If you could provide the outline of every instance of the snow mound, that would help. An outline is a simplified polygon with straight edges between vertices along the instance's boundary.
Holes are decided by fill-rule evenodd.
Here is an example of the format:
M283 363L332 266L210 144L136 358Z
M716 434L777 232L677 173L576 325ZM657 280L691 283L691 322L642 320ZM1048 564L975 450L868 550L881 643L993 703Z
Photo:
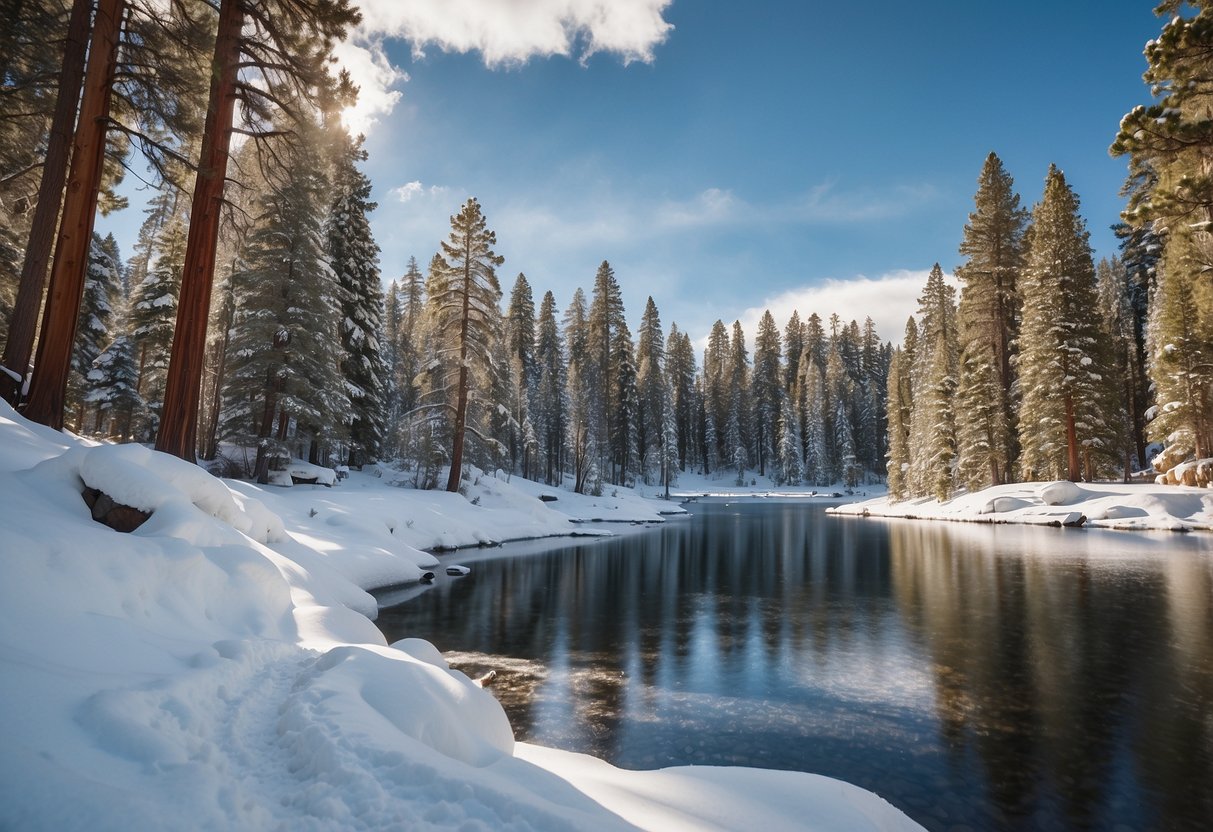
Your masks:
M1032 501L1024 498L1011 496L1000 496L987 501L981 511L982 514L990 514L1012 512L1035 504Z
M1042 485L1037 491L1037 495L1041 502L1049 506L1066 505L1077 502L1083 498L1084 493L1082 489L1074 483L1066 480L1061 480Z

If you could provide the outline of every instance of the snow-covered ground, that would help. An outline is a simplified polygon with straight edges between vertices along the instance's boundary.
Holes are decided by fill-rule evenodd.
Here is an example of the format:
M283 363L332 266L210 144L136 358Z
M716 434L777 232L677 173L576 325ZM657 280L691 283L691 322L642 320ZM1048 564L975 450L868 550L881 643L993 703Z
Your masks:
M417 546L453 546L578 530L570 518L652 520L666 507L624 493L586 500L559 493L553 505L527 495L542 488L483 476L464 496L404 491L358 473L331 490L317 486L276 489L217 481L186 463L133 446L93 446L26 422L0 402L0 800L0 828L28 830L255 829L765 829L907 830L919 827L876 796L842 782L808 774L729 768L684 767L650 772L626 772L589 757L516 743L497 700L447 664L430 644L413 638L388 646L369 618L376 610L365 588L415 578L436 560ZM94 521L80 494L86 484L153 514L137 531L124 535Z
M887 490L885 484L861 485L851 488L839 483L827 486L804 485L792 486L778 484L770 477L747 472L744 485L736 485L736 472L727 470L708 475L692 472L681 472L670 489L671 500L685 500L700 497L742 497L788 499L809 499L822 502L852 501L886 494ZM648 486L641 484L634 491L645 496L657 497L664 494L664 488L659 486Z
M1213 489L1171 485L1091 483L1076 484L1067 482L1048 483L1030 482L992 487L943 502L930 498L893 502L886 497L833 507L830 511L836 514L991 523L1003 523L1074 526L1081 525L1130 530L1213 530Z

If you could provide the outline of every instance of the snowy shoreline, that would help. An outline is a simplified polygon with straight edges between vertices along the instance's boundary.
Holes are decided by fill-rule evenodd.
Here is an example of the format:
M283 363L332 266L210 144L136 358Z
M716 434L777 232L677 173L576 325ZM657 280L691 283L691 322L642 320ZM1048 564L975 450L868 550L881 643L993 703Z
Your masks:
M1104 483L1051 483L1030 482L996 486L941 502L931 498L894 502L885 497L828 508L832 516L852 516L994 524L1018 524L1069 527L1088 527L1127 531L1213 531L1213 489L1171 485Z
M195 466L136 445L95 445L28 422L0 404L0 697L0 778L5 784L0 827L28 830L233 829L384 830L406 828L491 830L723 829L918 830L919 826L875 794L837 780L806 773L696 766L627 772L588 756L517 743L500 704L424 641L410 637L389 646L373 622L379 606L364 587L415 577L439 561L419 545L475 545L524 533L541 536L572 532L593 516L661 521L660 506L620 488L600 499L556 494L561 511L538 499L539 485L480 476L463 494L407 491L363 474L330 489L313 486L279 489L216 479ZM93 520L80 492L87 486L151 515L136 531L122 534Z

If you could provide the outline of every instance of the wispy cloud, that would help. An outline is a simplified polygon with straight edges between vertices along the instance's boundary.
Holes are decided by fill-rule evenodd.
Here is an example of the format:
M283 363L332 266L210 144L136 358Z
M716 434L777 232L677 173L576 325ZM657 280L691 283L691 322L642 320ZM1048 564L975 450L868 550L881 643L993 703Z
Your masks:
M408 203L417 198L434 198L443 197L451 190L445 186L434 185L426 186L418 180L414 180L388 190L388 195L401 203Z

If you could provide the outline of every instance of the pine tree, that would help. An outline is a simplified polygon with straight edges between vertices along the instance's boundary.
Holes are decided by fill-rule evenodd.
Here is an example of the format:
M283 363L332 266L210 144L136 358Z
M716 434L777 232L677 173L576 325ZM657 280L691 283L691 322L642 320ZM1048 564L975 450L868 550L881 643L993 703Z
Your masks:
M1124 480L1128 482L1134 467L1135 456L1132 405L1135 399L1134 378L1139 373L1135 365L1137 351L1134 330L1134 315L1130 298L1127 275L1122 263L1116 258L1109 260L1105 258L1096 266L1096 277L1101 323L1109 349L1106 365L1110 383L1102 386L1107 396L1104 407L1113 445L1110 450L1123 464Z
M777 449L782 443L778 428L782 417L784 380L781 358L781 339L772 314L767 309L760 320L755 343L754 362L750 388L753 435L759 474L765 476L767 464L774 463L777 457Z
M540 373L539 385L536 400L536 428L539 438L546 482L552 485L559 485L563 479L564 461L563 451L565 444L568 419L568 399L564 359L564 342L556 322L556 307L553 293L549 291L543 296L537 325L536 358Z
M101 433L103 425L108 423L108 437L116 441L128 441L133 438L132 430L135 417L143 407L143 401L137 391L138 374L133 343L127 332L129 328L125 313L113 328L117 335L95 360L87 378L89 390L85 397L85 404L96 409L95 432Z
M1099 322L1094 268L1085 225L1079 214L1078 201L1059 170L1052 165L1047 175L1043 199L1034 209L1028 256L1022 278L1023 318L1018 366L1023 394L1019 420L1023 477L1080 480L1084 466L1091 477L1090 452L1107 448L1108 432L1101 406L1105 399L1106 372L1104 365L1107 347Z
M801 321L798 311L794 310L784 330L784 351L785 355L784 392L795 400L796 396L794 390L796 386L801 356L805 349L806 325Z
M729 347L729 358L727 371L728 419L729 428L728 435L729 457L738 471L739 480L744 478L744 469L754 457L753 448L753 427L751 411L747 401L750 389L750 376L751 370L744 332L739 321L734 321Z
M1154 383L1157 402L1149 429L1150 438L1165 444L1162 460L1181 460L1190 454L1202 459L1213 455L1213 361L1213 286L1193 261L1196 244L1191 235L1181 232L1168 240L1160 270L1159 283L1151 312L1150 376Z
M792 486L799 485L803 476L803 464L801 458L802 449L797 417L790 398L785 396L781 402L781 412L779 426L780 437L776 473L776 479L779 484Z
M527 452L527 447L524 426L530 419L536 398L539 379L539 367L535 355L535 309L531 287L524 274L520 273L512 289L505 319L505 334L511 378L509 405L511 424L507 431L511 470L520 472L524 477L531 477L531 457Z
M443 385L453 398L447 404L453 419L453 432L450 471L446 488L450 492L458 491L463 460L466 433L470 430L484 441L488 438L477 411L482 403L472 386L473 375L482 375L487 383L481 383L481 388L490 388L493 374L492 351L500 323L499 304L501 293L495 270L504 260L491 249L496 243L495 233L489 230L479 204L474 198L469 198L459 213L452 217L450 239L442 243L447 279L438 295L431 293L437 329L447 363Z
M675 426L679 465L680 470L685 471L688 465L694 465L696 457L696 419L700 403L697 396L695 355L689 336L679 331L677 324L671 324L666 350L666 373L671 392L671 405Z
M67 410L77 431L84 432L86 398L93 387L88 377L95 361L114 335L114 305L118 298L120 279L120 260L116 243L111 235L104 240L94 233L89 254L79 317L79 324L73 350L67 389Z
M290 175L283 181L271 183L258 202L259 212L231 279L236 304L230 348L231 360L224 397L223 436L258 443L254 474L260 483L268 481L270 457L290 439L310 440L316 452L338 440L350 418L350 407L345 385L338 371L340 357L338 285L323 253L323 197L329 185L313 152L316 143L301 142Z
M959 395L964 404L957 414L959 467L970 488L1006 482L1017 453L1012 391L1015 380L1012 358L1020 300L1018 282L1023 259L1023 235L1029 212L1021 208L1012 180L998 156L991 152L984 162L975 199L975 209L965 227L959 253L967 259L956 271L962 285L958 314L962 368Z
M138 265L144 277L133 286L130 319L132 340L136 350L138 374L137 391L147 404L146 421L137 431L147 442L153 438L158 427L176 315L181 272L186 244L185 217L169 215L157 231L151 233L145 249L139 253L143 259ZM149 216L149 221L157 219L154 213Z
M953 399L958 382L959 352L954 289L945 283L941 267L935 263L919 301L920 322L917 332L912 373L913 403L910 425L910 465L908 473L909 492L915 496L933 495L941 501L951 497L956 449L956 429Z
M638 334L636 356L638 368L637 382L638 412L636 422L636 445L640 458L641 473L647 485L659 481L664 483L666 410L667 406L667 385L664 367L666 363L664 334L656 305L650 295L647 300Z
M388 371L381 348L383 305L378 259L380 250L373 237L367 215L377 207L370 199L371 183L357 165L368 157L360 139L351 139L342 132L338 140L333 186L336 193L326 222L325 251L338 283L341 312L340 332L342 351L340 366L350 404L352 416L349 428L349 465L360 465L379 456L385 428L386 392Z
M912 404L909 387L911 379L903 362L903 350L896 348L890 366L887 385L888 441L887 464L887 482L889 493L893 501L901 501L909 496L906 478L910 458L909 441L909 423Z
M718 463L731 459L732 449L726 449L724 433L729 423L731 401L728 372L730 351L728 333L723 322L718 319L712 326L704 356L704 397L706 413L712 426L715 439L704 452L707 457L705 474L718 467Z
M594 443L599 453L598 468L613 483L622 483L626 473L625 468L630 462L629 449L633 440L635 393L635 365L624 366L625 362L633 360L630 333L626 321L621 291L610 264L603 260L596 274L587 321L587 362L583 368L590 386L594 429ZM629 373L630 379L621 379L620 373Z
M825 390L824 378L809 354L805 352L800 363L806 370L801 376L801 386L803 401L803 441L805 449L804 473L807 480L814 485L823 486L831 484L834 478L831 468L827 413L828 401Z

